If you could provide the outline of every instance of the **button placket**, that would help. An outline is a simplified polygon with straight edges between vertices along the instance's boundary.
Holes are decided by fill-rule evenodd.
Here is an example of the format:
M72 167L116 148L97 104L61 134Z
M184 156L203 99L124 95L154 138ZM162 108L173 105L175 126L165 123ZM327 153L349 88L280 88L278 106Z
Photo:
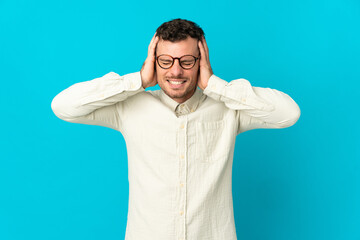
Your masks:
M186 158L187 150L187 116L185 115L180 116L179 131L179 150L178 154L179 164L180 169L179 170L179 181L178 186L179 198L177 216L178 214L178 230L179 238L185 239L186 235L186 190L187 166L187 156Z

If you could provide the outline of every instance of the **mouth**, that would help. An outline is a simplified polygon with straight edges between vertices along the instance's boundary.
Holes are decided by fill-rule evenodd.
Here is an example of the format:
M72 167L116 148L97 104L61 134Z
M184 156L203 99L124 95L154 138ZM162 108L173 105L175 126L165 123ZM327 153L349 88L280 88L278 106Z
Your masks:
M172 88L179 88L183 86L187 81L188 80L178 79L167 79L167 81Z
M166 80L172 84L179 85L186 82L186 80L182 81Z

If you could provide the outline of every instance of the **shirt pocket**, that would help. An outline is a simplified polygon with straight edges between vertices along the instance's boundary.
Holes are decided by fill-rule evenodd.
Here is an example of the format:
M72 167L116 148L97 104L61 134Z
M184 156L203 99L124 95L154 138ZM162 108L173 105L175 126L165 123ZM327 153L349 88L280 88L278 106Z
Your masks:
M227 152L222 145L223 138L222 134L224 129L224 120L219 121L205 122L196 122L196 159L201 162L206 162L208 163L217 161L227 157Z

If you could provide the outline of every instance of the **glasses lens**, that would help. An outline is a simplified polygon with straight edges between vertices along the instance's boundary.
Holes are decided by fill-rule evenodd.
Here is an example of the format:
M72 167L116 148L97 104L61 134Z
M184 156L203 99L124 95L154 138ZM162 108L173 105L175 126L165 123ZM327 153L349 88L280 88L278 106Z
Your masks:
M182 58L181 56L180 62L181 66L186 69L188 69L192 68L195 64L195 57L191 56L183 56Z
M158 62L160 66L160 67L165 68L169 68L171 67L173 63L173 59L169 56L165 56L165 55L163 56L159 56L158 58Z

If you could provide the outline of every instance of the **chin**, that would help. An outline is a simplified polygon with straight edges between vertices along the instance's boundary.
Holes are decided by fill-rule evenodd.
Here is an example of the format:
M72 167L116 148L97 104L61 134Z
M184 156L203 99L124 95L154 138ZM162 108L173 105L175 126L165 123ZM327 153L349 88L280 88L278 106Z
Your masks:
M169 96L173 98L182 98L186 96L186 91L178 91L171 89L165 89L164 92Z

